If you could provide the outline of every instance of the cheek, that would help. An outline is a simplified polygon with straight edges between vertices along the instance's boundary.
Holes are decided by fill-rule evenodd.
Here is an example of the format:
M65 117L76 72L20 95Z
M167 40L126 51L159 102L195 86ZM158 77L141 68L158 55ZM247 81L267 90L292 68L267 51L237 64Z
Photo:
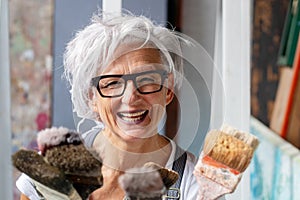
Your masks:
M159 121L162 117L166 110L166 99L165 95L156 95L152 98L147 100L151 106L151 117L156 120L154 121Z
M159 105L164 108L165 107L167 102L165 101L167 100L166 97L167 91L164 87L161 92L160 92L156 95L155 95L150 99L152 100L150 100L152 105ZM154 94L156 94L155 92Z
M160 104L154 104L151 109L150 116L152 123L157 124L160 122L164 115L166 111L165 107Z
M98 108L99 114L101 119L105 124L110 123L111 123L112 119L113 121L114 119L115 114L113 113L114 107L114 102L109 100L104 100L100 102L99 101Z

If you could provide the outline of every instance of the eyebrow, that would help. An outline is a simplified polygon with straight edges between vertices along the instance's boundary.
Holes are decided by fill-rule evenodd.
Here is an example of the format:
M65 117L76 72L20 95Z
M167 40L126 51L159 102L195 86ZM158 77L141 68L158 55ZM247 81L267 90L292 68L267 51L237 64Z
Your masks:
M130 74L139 73L146 71L164 70L168 71L168 66L167 68L164 64L160 63L150 63L143 65L139 66L135 66L135 71L130 71ZM126 73L114 73L114 69L113 71L110 71L103 74L101 74L98 76L113 74L113 73L117 75L123 74L123 75Z
M122 76L129 77L136 76L144 74L147 74L153 72L163 73L163 71L166 72L166 70L162 69L155 69L157 70L152 70L137 72L137 73L121 74L106 74L98 76L97 77L107 78L108 77L124 77Z

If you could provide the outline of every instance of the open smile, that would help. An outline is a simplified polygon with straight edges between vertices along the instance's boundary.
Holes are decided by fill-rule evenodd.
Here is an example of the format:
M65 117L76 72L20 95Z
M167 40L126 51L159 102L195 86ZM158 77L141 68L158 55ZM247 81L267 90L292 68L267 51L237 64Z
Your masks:
M147 115L149 111L147 110L141 110L143 111L139 110L141 111L127 112L121 112L117 113L118 117L119 117L124 121L130 123L136 124L142 122L145 118Z

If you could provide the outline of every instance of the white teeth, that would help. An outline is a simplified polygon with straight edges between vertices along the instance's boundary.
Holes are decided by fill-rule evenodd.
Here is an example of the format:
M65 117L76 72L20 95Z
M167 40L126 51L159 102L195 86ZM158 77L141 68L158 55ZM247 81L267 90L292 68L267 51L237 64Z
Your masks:
M121 113L122 116L127 117L138 117L144 114L146 111L139 111L141 112L131 113Z
M133 122L138 121L142 119L144 114L147 112L145 111L138 111L140 112L130 113L120 113L120 117L121 116L123 120L130 122Z
M135 118L131 118L123 117L122 119L129 122L133 122L138 121L142 119L142 117Z

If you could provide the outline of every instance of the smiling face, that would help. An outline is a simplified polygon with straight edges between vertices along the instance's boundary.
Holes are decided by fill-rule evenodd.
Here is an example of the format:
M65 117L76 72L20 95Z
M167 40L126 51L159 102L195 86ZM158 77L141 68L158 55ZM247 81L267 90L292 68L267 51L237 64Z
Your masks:
M137 140L141 138L147 138L157 134L157 126L165 112L166 105L171 102L173 95L172 89L173 85L173 79L172 75L168 75L168 78L164 80L164 87L158 92L147 94L142 94L137 90L136 86L132 80L127 80L127 84L123 95L117 97L109 98L102 97L98 92L95 101L94 111L99 113L100 117L108 131L125 141ZM141 49L132 51L121 56L109 65L100 75L133 75L147 71L158 70L163 69L161 58L158 50L150 48Z

